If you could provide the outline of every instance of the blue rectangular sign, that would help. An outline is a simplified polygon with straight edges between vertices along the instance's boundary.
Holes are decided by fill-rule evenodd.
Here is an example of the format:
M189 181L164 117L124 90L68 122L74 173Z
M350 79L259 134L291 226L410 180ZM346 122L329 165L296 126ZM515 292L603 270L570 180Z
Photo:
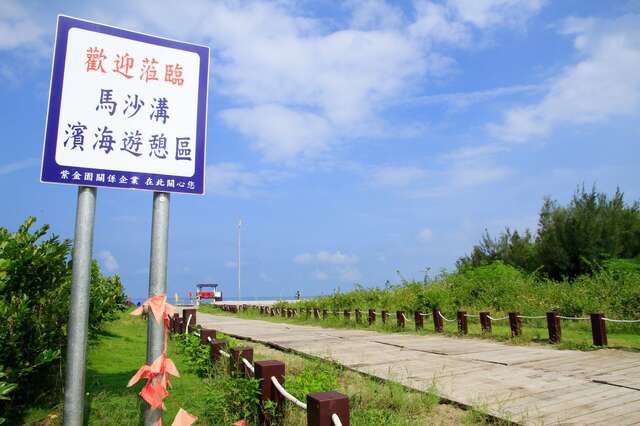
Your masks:
M197 194L204 194L209 48L138 33L59 15L54 53L50 94L41 170L41 182Z

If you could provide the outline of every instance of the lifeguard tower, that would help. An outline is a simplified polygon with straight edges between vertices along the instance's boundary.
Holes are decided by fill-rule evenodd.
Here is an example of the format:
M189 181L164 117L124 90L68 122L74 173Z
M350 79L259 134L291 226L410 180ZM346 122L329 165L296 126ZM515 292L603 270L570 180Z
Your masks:
M223 301L222 292L217 290L218 284L212 283L203 283L196 285L197 289L196 294L196 305L199 305L201 302L209 300L212 304L218 301ZM211 290L202 290L204 289L213 289Z

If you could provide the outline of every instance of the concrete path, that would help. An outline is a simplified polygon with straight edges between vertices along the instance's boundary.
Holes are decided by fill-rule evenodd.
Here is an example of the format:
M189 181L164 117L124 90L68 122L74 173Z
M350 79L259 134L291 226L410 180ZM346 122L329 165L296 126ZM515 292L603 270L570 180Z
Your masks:
M332 329L214 315L198 312L198 324L230 335L337 362L351 369L387 380L393 380L418 390L433 390L443 398L469 406L475 406L495 416L524 424L601 425L623 425L640 424L640 352L605 349L591 352L557 350L549 348L515 346L478 339L414 335L357 330Z

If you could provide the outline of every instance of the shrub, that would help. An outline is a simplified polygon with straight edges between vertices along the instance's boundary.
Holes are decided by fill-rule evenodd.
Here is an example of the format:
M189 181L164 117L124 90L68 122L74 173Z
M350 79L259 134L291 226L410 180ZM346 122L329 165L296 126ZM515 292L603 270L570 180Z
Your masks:
M33 401L41 395L46 395L55 384L61 382L61 364L65 351L71 280L70 241L66 240L61 241L57 235L47 235L49 229L47 225L32 231L36 218L30 217L13 233L0 226L0 316L6 324L0 328L0 364L4 369L9 383L17 384L17 388L10 403L14 406L28 400ZM112 318L114 313L124 308L126 299L120 279L116 276L107 278L102 275L95 261L92 266L92 277L90 301L90 331L97 331L103 322Z

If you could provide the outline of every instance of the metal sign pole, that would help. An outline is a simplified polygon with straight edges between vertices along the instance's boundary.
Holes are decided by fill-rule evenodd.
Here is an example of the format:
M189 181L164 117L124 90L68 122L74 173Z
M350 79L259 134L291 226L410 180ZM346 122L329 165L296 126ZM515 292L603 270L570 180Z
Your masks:
M237 305L238 310L239 308L241 297L240 289L241 277L240 248L240 235L242 223L242 222L241 218L238 223L237 233L237 278L238 282L237 283L238 290L237 301L238 299Z
M95 216L97 189L93 187L78 186L77 207L72 259L72 274L71 297L68 325L68 336L65 375L65 384L63 422L64 426L78 426L83 425L85 387L87 333L88 327L93 235Z
M153 199L152 226L149 283L149 297L166 293L167 279L168 238L170 194L165 192L154 192ZM147 351L147 363L150 364L162 354L164 347L164 335L165 331L164 322L157 323L151 311L148 316ZM162 417L162 410L156 409L147 406L145 410L144 421L145 426L154 426Z

